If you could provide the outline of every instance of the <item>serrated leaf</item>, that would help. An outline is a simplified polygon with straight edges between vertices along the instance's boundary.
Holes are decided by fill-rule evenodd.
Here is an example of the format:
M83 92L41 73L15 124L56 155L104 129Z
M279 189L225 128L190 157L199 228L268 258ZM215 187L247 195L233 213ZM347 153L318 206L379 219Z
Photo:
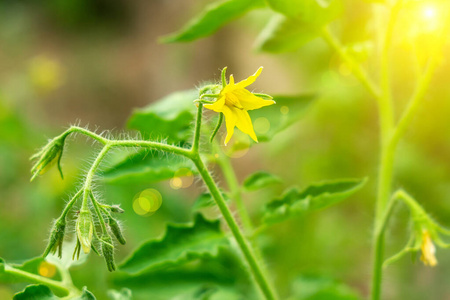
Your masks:
M46 286L41 284L37 284L35 285L28 285L24 290L20 292L15 294L13 300L31 300L29 299L38 300L51 300L66 299L65 297L61 298L54 295L52 291ZM71 297L71 299L76 300L96 300L95 296L84 287L81 295L77 297Z
M340 0L333 0L327 5L318 4L319 0L302 0L290 1L268 0L271 6L277 8L275 10L282 13L282 15L277 14L269 21L267 25L261 32L256 42L256 49L262 51L273 53L278 53L292 51L296 50L308 42L320 36L322 27L326 24L330 22L340 14L341 8Z
M113 283L118 286L127 286L133 290L133 296L137 298L166 299L196 299L195 296L203 295L211 290L215 291L211 296L211 300L222 300L255 299L254 296L255 291L250 281L250 277L238 256L228 248L220 248L217 257L205 256L195 260L186 263L165 268L136 274L135 275L121 272L113 274Z
M285 96L279 95L273 97L277 104L255 110L249 112L254 123L254 129L260 143L269 141L278 133L289 127L301 118L306 110L316 97L315 95L307 95L301 95ZM268 120L269 128L265 127L263 131L257 126L258 118L267 122Z
M136 153L131 154L125 157L122 161L107 169L102 173L104 181L111 184L146 184L171 179L176 175L181 176L187 175L187 173L195 174L196 170L192 162L183 157L174 154L157 152L156 151L143 149Z
M225 1L220 1L209 4L205 8L198 16L194 18L179 31L165 37L161 38L161 41L166 43L179 42L186 42L190 41L211 35L224 25L241 16L251 10L265 6L265 2L262 0L227 0Z
M329 181L313 184L301 191L296 188L290 189L279 198L268 203L265 208L264 219L266 223L274 223L283 221L296 215L303 214L322 209L337 203L347 198L363 187L367 181L367 177L363 179L345 179Z
M272 174L268 172L263 171L259 171L252 174L244 180L243 184L243 188L248 191L254 191L271 185L276 184L281 182L281 179L279 177Z
M322 276L306 275L302 275L294 280L292 284L292 291L289 300L320 300L324 299L341 300L357 300L361 299L357 292L344 284L330 278Z
M133 112L127 124L128 128L139 130L145 138L160 139L166 140L172 143L184 142L191 136L191 125L194 119L196 108L193 102L198 98L198 92L195 90L184 91L173 93L162 99L155 102L144 108L138 109Z
M165 235L160 240L151 240L143 244L130 255L118 268L122 271L135 274L140 272L161 269L185 263L192 260L206 256L216 256L220 248L228 246L228 241L221 229L219 220L208 221L200 213L196 216L193 224L174 224L168 225Z

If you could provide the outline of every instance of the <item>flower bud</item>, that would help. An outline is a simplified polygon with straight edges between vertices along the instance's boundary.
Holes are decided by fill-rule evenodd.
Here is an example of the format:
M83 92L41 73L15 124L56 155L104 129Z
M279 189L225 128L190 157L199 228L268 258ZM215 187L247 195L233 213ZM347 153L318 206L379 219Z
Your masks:
M44 259L50 252L51 251L54 255L58 250L58 255L61 259L62 255L62 246L64 238L65 232L66 221L65 218L59 218L55 223L52 228L49 241L47 246L43 254Z
M437 265L437 260L435 256L436 249L431 238L430 233L426 230L425 229L422 233L422 238L421 249L422 253L421 258L420 258L425 265L432 266L432 267Z
M115 270L116 268L114 257L114 248L111 237L109 235L105 234L104 234L101 239L103 256L106 262L108 270L111 272Z
M37 159L37 161L31 170L32 175L31 182L37 175L45 173L54 163L57 163L60 174L63 179L62 167L61 169L60 161L63 151L64 144L66 136L59 136L50 141L43 149L31 157L31 159Z
M118 205L114 205L107 207L109 208L111 212L116 213L124 213L124 210Z
M91 249L91 245L93 234L93 223L90 211L88 210L81 210L78 217L76 224L76 230L77 236L82 248L84 253L87 254L89 253Z
M108 221L111 231L119 242L120 244L125 245L126 243L126 241L124 237L123 236L120 226L116 220L110 216L108 220Z

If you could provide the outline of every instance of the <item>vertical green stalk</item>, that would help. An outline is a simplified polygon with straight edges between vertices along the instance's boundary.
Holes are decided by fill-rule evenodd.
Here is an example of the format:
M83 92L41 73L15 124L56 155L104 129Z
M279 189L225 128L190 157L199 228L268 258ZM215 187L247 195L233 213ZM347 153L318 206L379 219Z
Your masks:
M278 299L274 290L270 284L263 269L258 262L256 255L249 242L243 234L225 201L215 182L211 176L199 154L199 145L202 117L202 112L203 108L201 103L199 103L192 149L191 150L188 156L193 162L197 168L201 177L208 188L220 211L232 233L248 264L251 272L265 297L269 300L274 300Z
M392 192L392 182L394 158L398 143L408 127L422 102L431 81L432 76L437 68L439 59L439 53L443 46L450 22L448 20L440 33L441 43L438 43L431 56L425 71L418 83L404 112L396 125L391 127L388 114L392 115L392 102L389 96L389 75L389 61L388 57L394 24L400 10L403 0L399 0L393 8L391 14L391 18L388 25L383 53L382 64L382 81L383 91L382 104L389 105L387 110L386 107L380 106L381 138L381 159L379 172L378 190L376 208L375 224L374 245L373 273L371 299L376 300L380 299L381 293L382 270L384 251L384 231L387 220L385 219L390 208L388 201ZM389 122L388 124L382 122Z
M242 224L246 232L252 232L253 226L251 219L245 206L243 201L239 184L229 158L224 155L223 151L219 149L215 151L219 156L217 161L222 170L226 182L229 188L231 194L231 198L234 200L237 207L238 214L242 222ZM218 148L216 144L214 148Z
M192 149L191 148L192 153L198 153L199 151L200 132L201 128L201 122L203 109L203 105L200 101L198 104L197 116L196 120L197 120L195 127L193 142Z
M278 299L273 289L270 285L257 260L254 252L246 238L244 236L242 232L234 218L217 186L199 155L195 157L191 157L205 183L219 208L225 220L249 265L251 272L266 298L271 300Z
M82 209L88 210L87 204L88 202L89 195L91 191L91 187L94 176L97 169L103 159L104 158L111 147L111 145L107 143L100 152L96 158L93 164L89 170L86 176L85 182L83 188L83 200L81 209L84 210Z

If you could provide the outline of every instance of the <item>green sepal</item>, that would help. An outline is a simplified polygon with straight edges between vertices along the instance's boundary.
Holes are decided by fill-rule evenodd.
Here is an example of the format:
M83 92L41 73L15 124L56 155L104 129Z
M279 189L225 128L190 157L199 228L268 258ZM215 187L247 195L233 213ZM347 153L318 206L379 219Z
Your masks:
M47 246L42 256L45 258L51 251L54 255L58 250L58 257L62 258L62 247L65 233L66 221L65 217L60 217L62 218L57 219L54 224L51 231L49 241Z
M102 254L104 258L107 265L108 270L111 272L116 270L116 267L114 255L114 246L111 238L108 234L104 234L101 238L102 252Z
M122 233L122 231L119 224L118 223L112 216L108 216L108 223L111 231L116 238L120 244L125 245L126 243L126 241Z
M65 141L67 136L63 134L51 140L37 153L30 157L31 160L37 160L33 166L31 170L32 176L30 181L32 181L40 174L44 173L56 162L61 178L64 178L61 165L61 159L63 152Z

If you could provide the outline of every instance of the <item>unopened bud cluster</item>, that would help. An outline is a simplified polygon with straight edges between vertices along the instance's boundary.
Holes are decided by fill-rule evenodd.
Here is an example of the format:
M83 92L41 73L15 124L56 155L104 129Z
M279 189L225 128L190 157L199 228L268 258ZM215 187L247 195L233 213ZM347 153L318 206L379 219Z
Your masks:
M35 179L38 175L43 174L52 166L56 163L62 179L63 177L62 169L60 163L65 143L66 135L61 135L49 141L47 145L42 148L39 152L33 155L30 159L36 161L31 170L32 176L31 181Z

